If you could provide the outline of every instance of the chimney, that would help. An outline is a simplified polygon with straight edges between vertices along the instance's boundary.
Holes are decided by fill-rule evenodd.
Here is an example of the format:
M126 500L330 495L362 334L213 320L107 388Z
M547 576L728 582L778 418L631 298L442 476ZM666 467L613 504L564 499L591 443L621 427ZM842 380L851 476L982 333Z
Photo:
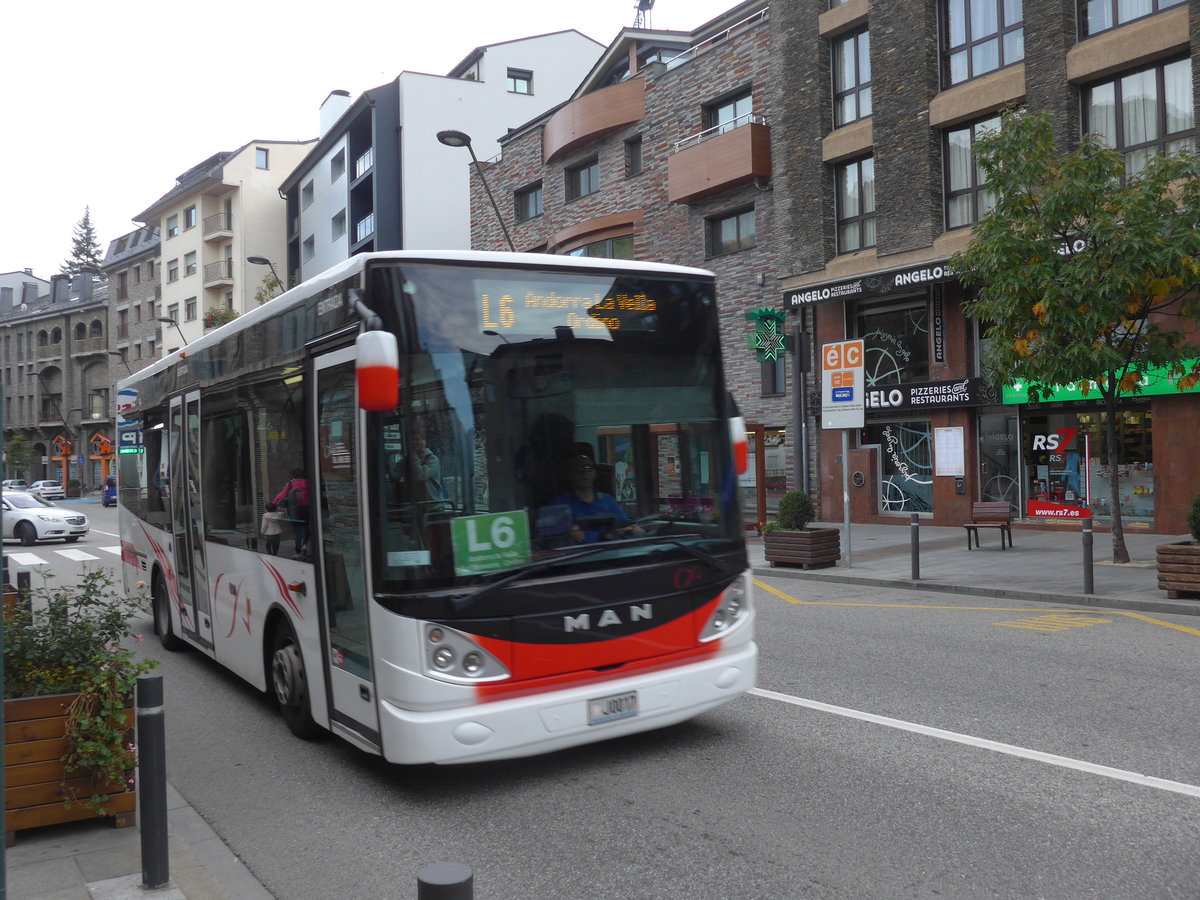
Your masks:
M51 303L58 303L67 301L70 291L70 276L65 274L60 274L51 275L51 292L50 297Z
M93 279L91 273L81 273L72 279L71 289L72 299L86 302L92 300L93 290Z
M19 302L24 303L35 303L38 299L38 285L34 282L26 282L22 284L22 295Z
M24 274L32 276L33 274L32 269L28 267L24 269Z
M351 106L351 99L349 93L344 90L334 90L329 94L320 107L320 119L319 136L323 137L346 111Z

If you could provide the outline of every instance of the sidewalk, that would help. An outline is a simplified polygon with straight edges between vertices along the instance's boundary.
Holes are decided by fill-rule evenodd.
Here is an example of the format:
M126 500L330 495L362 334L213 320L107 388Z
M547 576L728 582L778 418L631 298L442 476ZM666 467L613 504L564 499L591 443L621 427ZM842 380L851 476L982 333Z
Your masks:
M771 567L765 560L761 537L748 540L751 566L756 577L788 578L934 591L992 597L1200 616L1200 600L1171 600L1157 586L1156 545L1186 539L1187 535L1162 535L1127 531L1124 538L1132 562L1114 566L1110 533L1095 533L1092 547L1094 595L1084 594L1084 555L1081 531L1052 531L1014 526L1012 547L1002 551L999 533L984 531L981 535L982 548L968 550L966 533L961 527L921 526L919 532L918 580L912 580L911 528L908 522L896 525L851 525L849 555L843 533L841 562L835 567L808 570L786 566ZM814 523L814 527L839 527L838 523Z
M168 784L168 846L170 881L167 887L149 891L142 887L141 837L138 827L114 828L105 822L88 821L17 831L15 845L5 850L8 900L238 900L272 900L270 895L192 807Z

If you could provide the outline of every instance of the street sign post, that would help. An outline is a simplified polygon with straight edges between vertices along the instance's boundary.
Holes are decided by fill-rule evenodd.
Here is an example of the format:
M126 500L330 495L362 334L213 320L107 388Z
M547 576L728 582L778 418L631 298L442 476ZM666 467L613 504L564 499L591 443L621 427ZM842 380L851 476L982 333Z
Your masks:
M852 566L850 520L849 465L849 429L861 429L865 421L864 340L855 340L827 343L822 346L822 428L842 430L842 466L844 546L847 567Z

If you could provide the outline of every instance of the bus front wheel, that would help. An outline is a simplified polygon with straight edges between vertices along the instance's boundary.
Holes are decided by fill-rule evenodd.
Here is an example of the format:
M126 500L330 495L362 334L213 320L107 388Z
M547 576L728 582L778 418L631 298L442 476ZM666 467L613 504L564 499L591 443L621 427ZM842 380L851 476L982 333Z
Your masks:
M154 629L164 649L170 651L180 650L187 645L173 632L170 615L170 602L165 583L162 577L156 577L153 582L151 599Z
M308 681L302 655L293 630L288 622L280 622L273 634L271 661L271 681L274 697L285 722L294 735L306 740L316 737L320 730L312 716Z

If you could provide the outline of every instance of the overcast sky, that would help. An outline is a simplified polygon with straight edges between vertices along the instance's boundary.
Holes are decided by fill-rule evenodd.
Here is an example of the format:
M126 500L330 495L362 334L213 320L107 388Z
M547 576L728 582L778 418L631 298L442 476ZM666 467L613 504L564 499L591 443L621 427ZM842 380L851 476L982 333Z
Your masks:
M319 106L332 89L345 89L354 97L407 71L445 74L477 46L571 28L606 45L636 17L636 0L429 0L358 0L333 6L269 0L208 0L192 4L169 0L128 0L114 5L71 0L6 3L4 49L0 56L0 109L3 113L0 167L5 181L0 204L0 273L28 269L48 280L69 256L75 226L88 206L103 252L110 240L137 227L130 218L172 188L178 175L218 151L233 150L252 140L305 140L317 137ZM738 4L736 0L656 0L649 22L654 29L691 30Z

